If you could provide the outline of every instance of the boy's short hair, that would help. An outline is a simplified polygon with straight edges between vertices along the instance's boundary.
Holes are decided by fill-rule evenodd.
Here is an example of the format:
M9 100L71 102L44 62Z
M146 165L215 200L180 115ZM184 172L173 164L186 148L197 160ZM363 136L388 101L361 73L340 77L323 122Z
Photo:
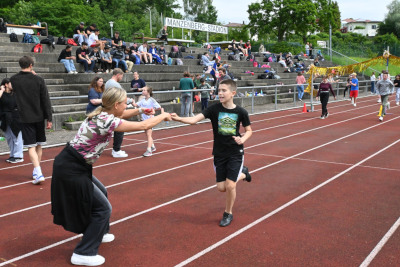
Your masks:
M120 68L115 68L112 73L113 76L115 76L119 74L124 74L123 70Z
M120 34L120 32L119 31L115 31L115 34Z
M205 81L205 79L204 78L200 78L200 83L204 83Z
M220 85L224 84L228 86L231 91L237 91L237 86L236 82L230 79L226 80L222 80L220 83Z
M22 69L26 69L30 67L30 65L34 66L34 61L32 57L28 56L24 56L19 59L19 64L21 68Z
M222 71L225 75L226 73L226 69L221 67L221 68L218 69L218 71Z
M89 45L85 42L82 42L81 44L82 46L87 45L85 46Z

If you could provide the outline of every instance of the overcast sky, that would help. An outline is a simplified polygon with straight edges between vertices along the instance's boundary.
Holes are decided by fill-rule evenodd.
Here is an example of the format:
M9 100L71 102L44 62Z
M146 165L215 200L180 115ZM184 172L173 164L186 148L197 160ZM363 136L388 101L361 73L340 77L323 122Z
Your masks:
M382 0L378 1L374 0L337 0L341 14L341 19L351 18L356 19L358 18L368 20L377 20L382 21L388 11L386 6L392 2L392 0ZM218 20L225 23L233 22L237 23L248 22L248 14L247 12L249 4L256 2L255 0L213 0L213 2L216 7L218 11Z

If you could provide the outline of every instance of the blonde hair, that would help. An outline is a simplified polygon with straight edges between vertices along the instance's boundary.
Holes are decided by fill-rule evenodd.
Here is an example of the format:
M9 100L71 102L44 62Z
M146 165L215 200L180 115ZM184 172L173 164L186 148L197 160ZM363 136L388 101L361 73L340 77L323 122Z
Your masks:
M125 100L127 96L127 94L125 90L121 88L114 87L108 89L103 93L101 106L98 107L92 112L87 115L88 119L91 119L99 114L104 111L107 111L112 110L113 106L114 108L115 103L119 103Z

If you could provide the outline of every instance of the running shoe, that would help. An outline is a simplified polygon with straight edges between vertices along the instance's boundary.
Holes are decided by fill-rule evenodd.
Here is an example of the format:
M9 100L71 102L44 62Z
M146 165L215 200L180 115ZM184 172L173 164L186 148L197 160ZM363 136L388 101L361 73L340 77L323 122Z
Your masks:
M381 116L380 118L379 116L379 121L383 122L381 121L383 121L383 116Z
M123 158L128 157L128 154L125 152L121 150L120 151L116 151L112 150L112 156L115 158Z
M80 255L75 253L74 252L71 258L71 263L75 265L93 266L97 266L101 265L105 262L105 258L99 255L91 256Z
M152 156L152 152L148 150L146 150L146 151L143 155L144 157L148 157Z
M10 158L6 159L6 162L11 163L14 161L14 157L8 157Z
M35 185L40 184L40 183L45 181L45 177L44 179L43 175L37 175L37 177L31 182Z
M105 234L104 235L102 239L102 243L107 243L112 242L115 238L115 236L113 234L107 233Z
M252 180L252 178L247 167L245 166L243 166L242 170L242 174L243 172L246 176L244 180L248 182L251 182Z
M223 218L221 220L219 224L219 226L224 227L225 227L231 224L231 223L233 219L233 215L229 213L225 212L223 214Z
M151 148L151 152L155 152L156 151L156 147L153 145Z

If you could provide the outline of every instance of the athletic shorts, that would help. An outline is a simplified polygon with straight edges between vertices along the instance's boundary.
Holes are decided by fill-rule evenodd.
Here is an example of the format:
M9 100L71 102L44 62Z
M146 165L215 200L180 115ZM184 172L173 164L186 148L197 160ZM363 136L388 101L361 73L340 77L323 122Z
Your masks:
M350 97L354 97L357 98L358 96L358 92L360 91L356 90L352 90L354 91L350 91Z
M95 43L90 46L90 47L94 47L99 46Z
M45 126L44 120L40 122L32 123L21 123L21 129L24 145L24 147L34 147L38 145L46 145Z
M243 166L244 159L244 155L233 155L235 156L219 157L214 157L214 169L216 173L216 183L226 181L226 179L228 179L234 182L237 182L240 175L241 175Z

